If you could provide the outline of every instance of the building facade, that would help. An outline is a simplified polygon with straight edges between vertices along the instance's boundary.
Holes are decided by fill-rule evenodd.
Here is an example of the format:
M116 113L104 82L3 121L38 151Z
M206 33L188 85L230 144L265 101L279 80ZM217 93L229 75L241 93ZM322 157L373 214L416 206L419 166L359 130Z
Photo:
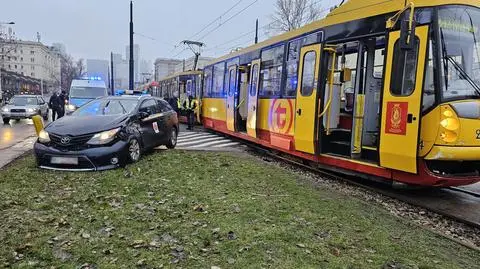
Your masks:
M174 73L175 73L176 67L178 65L183 63L183 61L182 60L174 59L161 58L157 58L154 64L154 80L158 81Z
M61 78L61 56L59 52L51 47L46 46L39 42L25 41L21 41L17 40L13 41L8 41L0 40L0 67L6 71L16 73L22 76L39 80L41 83L41 91L45 93L59 90Z

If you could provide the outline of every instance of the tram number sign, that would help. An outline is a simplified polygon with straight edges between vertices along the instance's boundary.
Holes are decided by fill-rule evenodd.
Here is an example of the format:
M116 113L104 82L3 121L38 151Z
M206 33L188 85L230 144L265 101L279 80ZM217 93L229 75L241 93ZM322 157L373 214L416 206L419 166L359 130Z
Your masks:
M480 129L476 130L476 139L479 140L480 140Z

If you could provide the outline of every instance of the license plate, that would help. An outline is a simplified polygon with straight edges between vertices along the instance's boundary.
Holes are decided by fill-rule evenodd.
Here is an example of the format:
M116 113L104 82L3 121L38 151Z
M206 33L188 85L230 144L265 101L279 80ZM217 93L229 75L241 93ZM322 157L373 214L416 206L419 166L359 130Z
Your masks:
M63 164L78 165L78 158L74 157L52 157L51 159L51 163L54 164Z

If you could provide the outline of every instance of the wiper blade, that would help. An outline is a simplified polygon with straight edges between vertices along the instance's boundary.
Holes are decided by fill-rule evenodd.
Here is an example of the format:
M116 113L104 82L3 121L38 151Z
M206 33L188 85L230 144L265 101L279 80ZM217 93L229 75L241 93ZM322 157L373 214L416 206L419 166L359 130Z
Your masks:
M447 60L450 61L457 71L459 71L462 77L469 82L474 89L478 96L479 94L480 96L480 86L478 86L475 82L461 66L453 59L449 56L446 56Z

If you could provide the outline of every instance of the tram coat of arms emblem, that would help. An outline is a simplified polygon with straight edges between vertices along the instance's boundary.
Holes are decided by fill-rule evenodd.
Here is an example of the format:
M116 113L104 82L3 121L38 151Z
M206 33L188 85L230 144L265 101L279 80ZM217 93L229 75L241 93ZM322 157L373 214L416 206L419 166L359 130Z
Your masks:
M406 135L407 120L408 108L408 102L387 102L387 107L386 128L385 132L391 134L402 135Z

